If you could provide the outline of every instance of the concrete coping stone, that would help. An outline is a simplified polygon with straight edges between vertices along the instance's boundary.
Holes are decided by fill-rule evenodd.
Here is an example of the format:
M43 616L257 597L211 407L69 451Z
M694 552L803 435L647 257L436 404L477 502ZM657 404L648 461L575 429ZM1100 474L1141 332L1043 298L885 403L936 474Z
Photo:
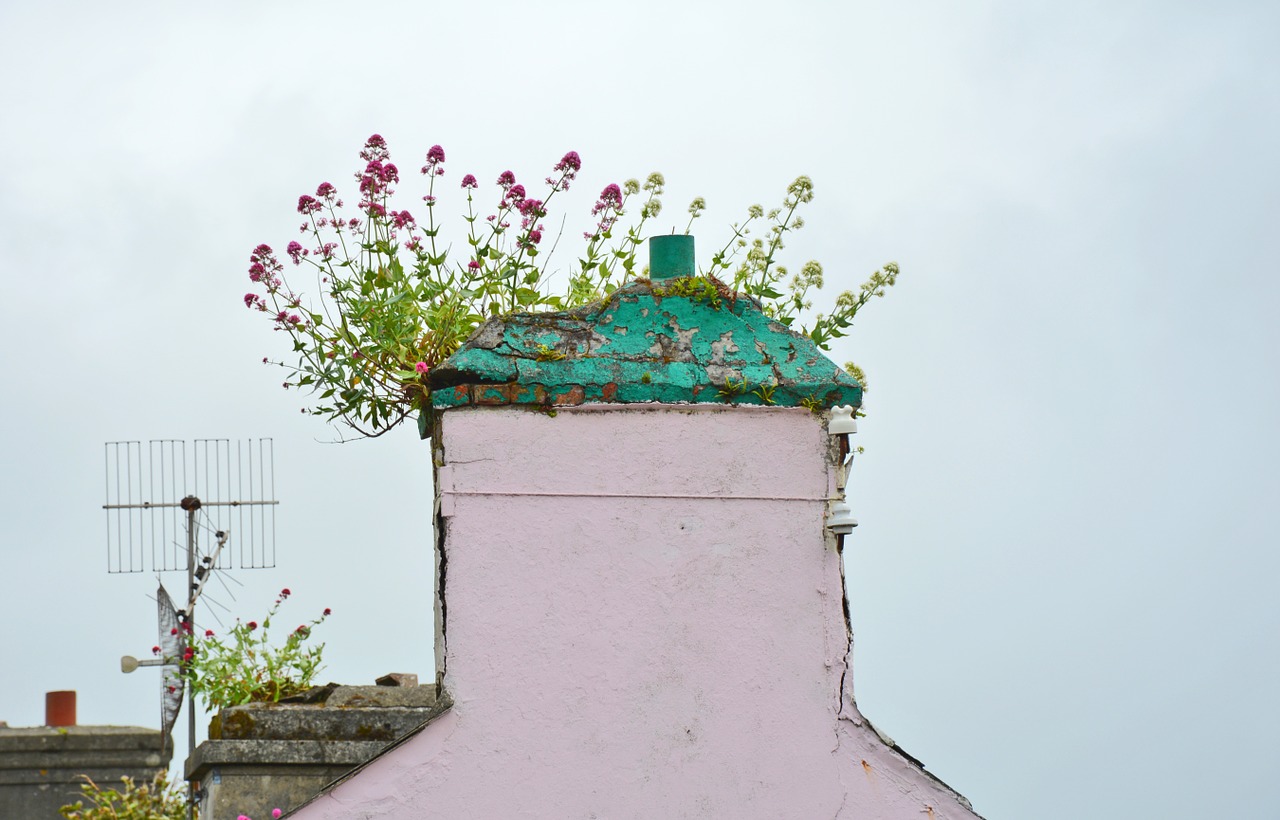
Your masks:
M390 742L416 728L436 713L432 707L349 707L331 708L315 705L281 705L265 708L255 704L224 709L210 724L209 740L239 740L262 739L285 740L377 740Z
M279 767L308 766L356 766L370 759L388 745L383 741L341 741L235 740L221 740L202 742L185 762L185 779L200 779L214 767L239 766L247 765Z
M160 751L164 745L161 731L139 727L95 726L71 726L67 727L18 727L0 728L0 754L23 752L62 752L81 751L93 753L111 751Z

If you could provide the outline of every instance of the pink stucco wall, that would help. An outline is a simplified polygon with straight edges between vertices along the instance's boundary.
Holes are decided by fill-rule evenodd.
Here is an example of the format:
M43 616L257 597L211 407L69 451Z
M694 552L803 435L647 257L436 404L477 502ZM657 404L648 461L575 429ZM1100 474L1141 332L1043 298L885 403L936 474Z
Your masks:
M555 418L515 408L458 409L445 413L438 457L437 500L444 527L443 639L438 635L445 686L456 703L449 712L295 814L303 818L557 818L911 818L974 818L956 795L883 743L854 707L840 557L822 525L832 484L830 441L820 421L803 409L609 406L561 410Z

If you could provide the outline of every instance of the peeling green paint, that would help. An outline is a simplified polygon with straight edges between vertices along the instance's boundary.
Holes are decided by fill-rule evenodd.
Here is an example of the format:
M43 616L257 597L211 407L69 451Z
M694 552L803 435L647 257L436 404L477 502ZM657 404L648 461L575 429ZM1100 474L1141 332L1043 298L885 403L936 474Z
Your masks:
M762 385L772 387L771 403L780 406L800 406L808 398L823 406L861 403L861 386L806 338L769 319L750 298L725 299L719 309L697 298L656 293L649 281L639 280L621 289L606 300L568 312L514 315L486 321L459 351L431 372L432 404L438 409L475 404L515 404L548 406L584 403L724 403L726 382L748 382L745 392L731 397L732 403L765 404L764 398L752 392ZM547 348L564 354L564 359L548 360Z

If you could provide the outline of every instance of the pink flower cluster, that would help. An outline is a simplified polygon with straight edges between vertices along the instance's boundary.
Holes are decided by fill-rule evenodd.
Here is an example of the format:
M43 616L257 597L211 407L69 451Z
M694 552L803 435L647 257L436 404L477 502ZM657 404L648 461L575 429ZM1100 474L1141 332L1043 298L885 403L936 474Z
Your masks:
M603 189L591 212L593 216L600 216L596 233L584 233L584 238L590 240L598 237L608 232L622 214L623 195L620 186L611 183Z
M385 215L385 211L380 204L377 210L373 208L378 199L387 197L395 192L390 186L399 181L398 168L389 161L389 150L385 139L377 134L373 134L367 140L360 156L367 163L364 171L355 175L362 198L359 206L370 216Z
M265 244L261 244L252 251L250 259L249 276L251 281L262 283L270 292L279 288L282 283L279 274L283 272L283 267L275 256L271 247Z
M426 163L421 169L422 175L435 176L444 175L443 163L445 160L445 154L443 148L439 145L434 145L428 151L426 155Z
M436 222L431 218L420 224L409 210L392 210L388 201L401 181L397 167L391 160L387 140L375 133L367 139L360 153L364 168L354 176L360 193L359 217L346 218L336 186L325 180L311 193L298 196L296 210L304 219L299 230L309 238L289 242L284 253L296 267L306 262L317 268L321 286L336 300L348 277L337 265L335 257L359 249L377 254L387 253L385 239L414 253L418 268L441 266L444 255L436 256ZM512 259L517 266L527 263L544 237L547 204L554 194L569 188L581 170L582 160L577 151L567 151L545 179L550 190L540 198L532 196L509 169L495 179L500 191L496 212L485 217L493 234L487 247L505 255L500 235L519 217L520 232L513 242L520 255ZM302 299L290 290L282 275L283 266L269 245L259 245L251 255L250 278L261 289L243 295L245 307L266 313L277 329L290 333L296 344L307 344L304 334L313 333L326 321L302 307ZM609 229L621 215L622 193L617 184L606 188L592 213L599 220L597 237ZM429 178L431 187L422 198L430 210L437 201L433 191L435 178L445 173L446 152L441 145L433 145L427 152L420 172ZM465 267L473 277L483 275L489 253L470 256ZM460 182L471 204L471 191L480 187L475 174L465 174ZM425 377L430 373L425 361L411 365L418 376ZM352 358L361 359L361 351L352 349ZM468 205L469 221L478 215ZM340 260L344 268L358 260ZM284 387L298 386L298 382L286 381ZM353 234L355 243L342 234Z
M367 163L364 173L355 175L363 198L360 205L367 210L376 198L389 196L395 192L389 185L399 182L398 169L393 163L374 160Z
M300 224L300 232L318 234L319 229L329 227L339 234L348 229L353 233L359 231L362 225L358 218L342 219L334 213L335 209L343 207L344 203L337 195L337 188L329 182L323 182L317 187L315 197L304 195L299 197L297 212L310 217L310 221ZM332 249L338 246L334 243L326 243L316 248L314 252L323 256L326 261L332 256ZM295 256L295 265L300 261Z
M561 174L558 180L552 177L546 178L546 183L552 187L553 192L567 190L581 168L581 159L577 151L568 151L554 167L553 170Z

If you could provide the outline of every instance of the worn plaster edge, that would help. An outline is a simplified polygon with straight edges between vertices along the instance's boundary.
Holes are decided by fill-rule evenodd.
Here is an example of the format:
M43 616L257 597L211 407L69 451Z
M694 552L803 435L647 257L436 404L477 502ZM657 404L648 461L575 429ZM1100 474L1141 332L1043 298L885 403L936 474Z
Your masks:
M368 767L415 738L435 721L451 709L453 705L452 697L445 691L441 689L436 706L432 707L428 715L418 727L408 732L396 740L387 744L379 751L357 765L349 771L327 784L318 792L306 801L290 810L284 817L292 816L300 810L324 798L328 798L335 789L362 773Z
M879 745L889 750L902 769L895 778L919 778L922 774L926 781L940 788L970 815L978 820L985 819L973 809L971 801L955 788L927 769L924 763L901 747L884 731L870 720L858 707L854 693L853 658L854 641L851 626L848 633L848 649L845 655L840 679L839 706L836 715L836 747L832 753L843 754L842 732L856 732L867 745ZM907 784L897 783L898 788L908 794L912 791ZM841 572L843 585L843 560Z
M832 753L841 754L841 730L855 731L870 744L878 744L888 749L904 769L904 775L917 778L922 774L927 781L940 788L976 820L986 820L974 810L971 801L955 788L927 769L924 763L901 747L885 732L877 726L861 711L856 702L853 658L855 638L848 596L844 557L845 536L828 534L827 548L836 551L839 571L846 645L838 684L836 718L836 746ZM830 491L833 497L839 495L835 473L851 445L847 436L830 436L827 451L829 469ZM831 413L824 412L821 419L823 432L827 433ZM840 817L846 807L842 804L835 817Z
M913 792L910 781L923 779L927 783L938 788L970 816L979 820L986 820L973 807L971 801L960 792L925 767L924 763L907 752L863 714L851 698L848 702L848 710L838 716L837 743L842 747L839 736L841 732L856 733L867 745L878 745L890 751L898 765L900 771L889 773L900 791L909 795Z

